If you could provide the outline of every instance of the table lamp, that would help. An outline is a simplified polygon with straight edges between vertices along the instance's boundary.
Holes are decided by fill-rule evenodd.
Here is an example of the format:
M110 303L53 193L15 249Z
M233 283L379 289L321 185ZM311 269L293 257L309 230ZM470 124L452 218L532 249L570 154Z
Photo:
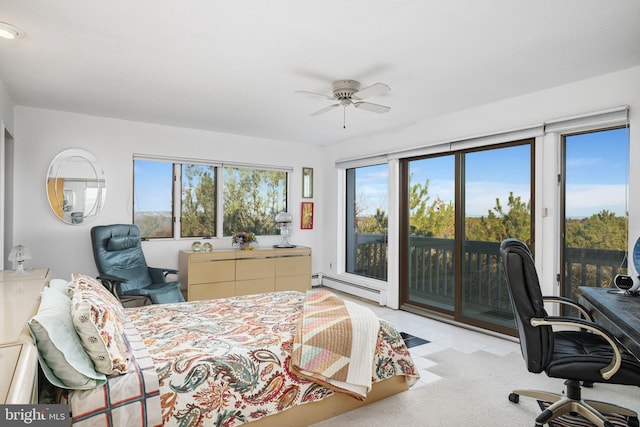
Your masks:
M291 224L293 220L293 216L287 212L281 212L276 215L275 220L278 225L280 229L280 233L282 237L281 243L273 246L276 248L292 248L296 246L291 244L287 241L290 235Z
M24 272L24 261L32 258L31 254L29 250L26 246L20 244L13 247L9 253L8 260L13 262L15 266L15 271L19 273Z

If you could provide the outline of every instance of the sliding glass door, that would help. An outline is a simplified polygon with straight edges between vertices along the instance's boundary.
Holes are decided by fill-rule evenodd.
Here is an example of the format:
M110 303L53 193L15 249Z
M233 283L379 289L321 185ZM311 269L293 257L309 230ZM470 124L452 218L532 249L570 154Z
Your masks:
M408 299L430 307L449 312L454 310L455 297L454 276L455 199L455 156L447 155L408 162L408 208L407 226L404 231L408 235L407 260L407 287Z
M512 334L514 328L512 312L499 254L499 242L511 236L532 245L532 218L533 182L532 178L533 140L527 140L475 150L462 150L452 154L401 160L402 200L400 247L400 267L401 297L403 308L415 308L438 312L462 322Z
M462 239L462 252L460 317L507 328L514 327L512 311L499 253L499 245L505 238L516 238L530 245L532 232L531 220L532 216L531 202L532 198L531 169L531 144L526 144L466 153L462 155L463 167L462 184L461 188L464 210L464 230L461 234Z

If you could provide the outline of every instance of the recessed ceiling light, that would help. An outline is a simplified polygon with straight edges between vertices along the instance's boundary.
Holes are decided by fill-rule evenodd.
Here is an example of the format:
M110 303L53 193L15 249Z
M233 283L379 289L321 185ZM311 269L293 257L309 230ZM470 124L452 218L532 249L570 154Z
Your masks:
M0 22L0 37L7 39L15 39L24 35L23 31L12 25L4 22Z

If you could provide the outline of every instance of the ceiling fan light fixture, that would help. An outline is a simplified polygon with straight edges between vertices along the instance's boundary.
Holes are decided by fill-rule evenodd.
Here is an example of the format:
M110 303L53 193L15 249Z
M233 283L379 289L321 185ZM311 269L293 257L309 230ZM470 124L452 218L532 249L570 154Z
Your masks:
M353 94L357 93L360 89L360 83L356 81L352 80L337 80L332 83L332 90L334 99L344 101L348 101L352 98Z
M0 38L3 38L11 40L24 36L24 32L18 28L10 24L4 22L0 22Z

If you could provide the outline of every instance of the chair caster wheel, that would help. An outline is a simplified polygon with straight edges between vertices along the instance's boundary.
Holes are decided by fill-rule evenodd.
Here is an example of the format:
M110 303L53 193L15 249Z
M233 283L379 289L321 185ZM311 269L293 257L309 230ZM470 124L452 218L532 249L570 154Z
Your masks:
M508 400L514 403L519 403L519 395L515 393L510 393L508 398L510 399Z

